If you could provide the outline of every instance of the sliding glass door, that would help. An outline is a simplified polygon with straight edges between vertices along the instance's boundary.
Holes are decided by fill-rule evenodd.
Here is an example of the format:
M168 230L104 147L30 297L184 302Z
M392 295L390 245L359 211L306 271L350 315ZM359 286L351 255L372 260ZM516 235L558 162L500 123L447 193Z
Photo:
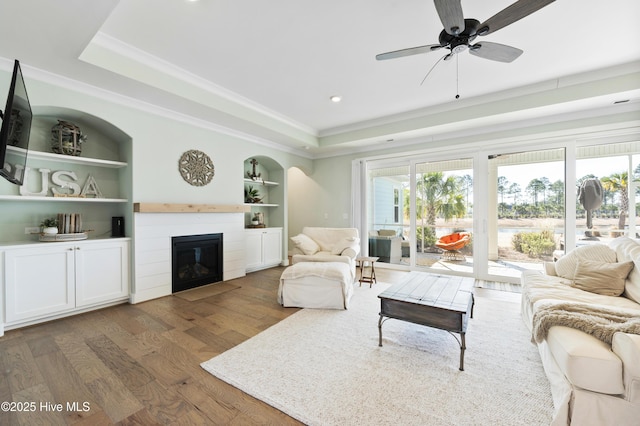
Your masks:
M489 156L488 203L488 275L504 278L508 281L519 279L520 273L523 269L542 269L542 262L553 260L554 252L563 246L565 219L565 148L498 154Z
M410 194L409 164L395 166L391 165L382 166L370 169L368 174L367 209L367 215L368 251L370 256L379 257L379 262L399 265L404 264L409 265L409 246L410 224L409 216Z
M607 243L621 234L638 238L638 184L640 180L640 142L621 138L615 144L612 140L566 141L533 150L471 150L455 159L441 152L437 156L426 154L359 162L363 180L362 205L367 211L360 210L360 223L366 236L363 245L371 256L379 257L381 263L403 268L428 270L434 272L470 275L480 279L519 283L523 269L543 269L543 262L557 259L577 246L596 243Z
M607 243L612 239L622 235L637 237L637 206L636 202L638 183L640 176L640 143L633 143L608 144L579 147L576 153L576 188L577 196L575 209L576 221L576 246L596 243Z
M413 229L416 245L415 266L437 270L445 270L469 273L473 271L473 159L460 159L415 163L415 208L412 216L415 224Z
M435 161L418 161L406 159L395 164L387 162L369 163L367 175L367 240L368 255L380 258L378 262L415 268L454 271L471 274L473 270L473 177L473 159L462 159ZM458 236L465 241L451 241Z

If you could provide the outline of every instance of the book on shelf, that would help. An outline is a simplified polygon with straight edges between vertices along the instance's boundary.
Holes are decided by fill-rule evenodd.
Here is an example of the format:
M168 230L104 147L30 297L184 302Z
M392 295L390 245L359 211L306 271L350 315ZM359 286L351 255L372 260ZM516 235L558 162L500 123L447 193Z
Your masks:
M82 215L78 213L59 213L58 216L58 225L59 233L62 234L80 233L83 232Z

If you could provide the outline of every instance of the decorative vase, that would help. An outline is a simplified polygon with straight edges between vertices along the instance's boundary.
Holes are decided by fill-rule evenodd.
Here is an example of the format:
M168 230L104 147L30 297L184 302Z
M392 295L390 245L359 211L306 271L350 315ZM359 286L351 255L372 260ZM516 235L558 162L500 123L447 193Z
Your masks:
M44 232L42 233L49 235L53 235L58 234L58 228L56 227L44 227L42 231Z
M264 213L260 212L256 212L254 215L254 216L253 220L257 220L258 223L256 224L260 225L264 225Z

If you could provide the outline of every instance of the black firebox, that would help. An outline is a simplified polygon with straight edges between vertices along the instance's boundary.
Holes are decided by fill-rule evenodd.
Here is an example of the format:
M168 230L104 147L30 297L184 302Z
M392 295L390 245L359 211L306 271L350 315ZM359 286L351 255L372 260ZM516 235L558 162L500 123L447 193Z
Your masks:
M195 235L172 237L172 289L173 293L220 281L223 279L223 233L213 234Z

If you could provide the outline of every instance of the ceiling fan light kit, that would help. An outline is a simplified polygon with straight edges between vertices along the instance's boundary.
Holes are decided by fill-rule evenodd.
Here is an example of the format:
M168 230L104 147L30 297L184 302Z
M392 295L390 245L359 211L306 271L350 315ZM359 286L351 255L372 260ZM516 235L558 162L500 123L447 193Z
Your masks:
M504 9L482 23L475 19L465 19L462 11L461 0L433 0L436 10L444 28L439 35L439 44L426 45L387 52L376 55L376 60L385 60L425 53L445 48L451 51L441 59L448 61L455 55L468 50L470 54L482 58L505 63L509 63L515 60L524 52L520 49L499 43L489 42L479 42L475 44L470 44L479 36L485 36L509 25L541 9L555 0L519 0Z

